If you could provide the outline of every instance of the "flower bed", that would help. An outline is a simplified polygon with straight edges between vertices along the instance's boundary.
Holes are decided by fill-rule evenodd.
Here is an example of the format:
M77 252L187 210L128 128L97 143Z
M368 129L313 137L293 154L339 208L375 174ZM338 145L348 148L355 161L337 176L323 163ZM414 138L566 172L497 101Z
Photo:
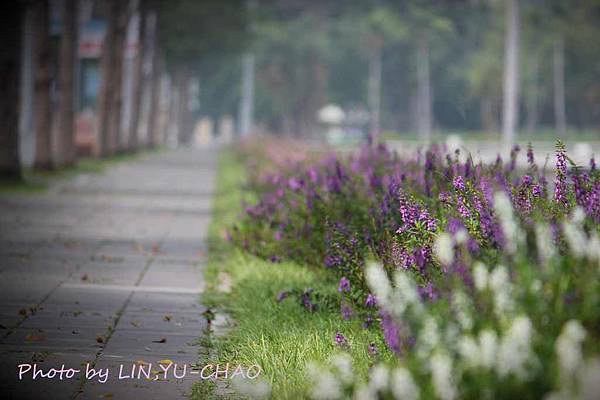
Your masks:
M365 147L355 154L297 157L294 162L276 162L277 172L264 172L259 168L247 185L257 197L230 231L231 241L238 247L275 263L290 259L311 268L322 268L339 277L340 311L345 319L363 319L365 329L380 329L390 350L397 354L397 364L373 367L369 383L348 378L348 359L337 357L332 371L322 370L316 377L314 397L337 398L352 392L363 397L420 398L540 398L551 393L558 398L586 397L600 379L600 283L598 222L600 218L600 176L592 159L587 168L571 166L561 143L557 143L555 171L546 171L535 163L532 148L527 148L528 167L525 171L514 168L520 149L515 147L506 163L499 158L493 165L476 164L459 153L447 154L440 145L403 160L383 147ZM307 291L296 295L309 313L320 306L318 294ZM352 345L340 330L333 339L343 351ZM280 292L282 302L292 295Z

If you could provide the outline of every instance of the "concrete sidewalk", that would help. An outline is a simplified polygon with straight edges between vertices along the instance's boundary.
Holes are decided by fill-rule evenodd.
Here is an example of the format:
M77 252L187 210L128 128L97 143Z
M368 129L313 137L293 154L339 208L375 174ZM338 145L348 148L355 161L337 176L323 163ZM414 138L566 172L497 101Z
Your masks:
M0 201L0 395L4 398L66 399L129 398L160 399L181 397L189 393L192 383L199 379L198 370L189 368L200 360L198 342L206 325L198 299L203 287L202 273L216 167L216 149L184 149L144 156L139 159L112 167L102 174L82 175L56 185L45 194L28 196L3 196ZM66 372L51 379L41 377L39 369L45 374L64 365L64 369L78 369L69 380ZM86 368L91 374L91 369L110 372L104 384L102 376L86 379ZM39 374L33 379L34 363Z

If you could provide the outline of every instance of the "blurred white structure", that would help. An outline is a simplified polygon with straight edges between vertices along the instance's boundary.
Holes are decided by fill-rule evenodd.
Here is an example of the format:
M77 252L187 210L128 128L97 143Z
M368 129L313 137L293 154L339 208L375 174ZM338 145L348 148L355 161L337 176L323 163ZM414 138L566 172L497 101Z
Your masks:
M342 124L345 118L345 113L342 108L337 105L333 104L328 104L319 110L318 115L319 122L329 126L338 126Z

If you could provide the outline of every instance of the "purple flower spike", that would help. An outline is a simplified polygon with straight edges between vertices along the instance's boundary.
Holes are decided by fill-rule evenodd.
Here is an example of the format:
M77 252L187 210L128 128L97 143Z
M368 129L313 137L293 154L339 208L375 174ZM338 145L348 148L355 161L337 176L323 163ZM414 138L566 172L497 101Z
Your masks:
M392 351L398 355L401 353L400 329L392 319L390 315L386 313L383 313L381 323L384 334L384 338L387 345Z
M287 291L281 291L277 296L277 302L281 302L282 301L289 296L289 292Z
M365 301L365 307L376 307L377 303L377 301L374 295L370 293L369 293Z
M459 176L455 176L453 180L453 184L454 188L460 191L464 191L465 190L465 186L464 179L462 176L458 175Z
M346 304L342 304L341 307L341 313L344 320L349 320L353 316L354 312L352 308L348 305Z
M377 347L375 343L370 343L368 346L368 354L372 357L374 357L378 355L378 352Z
M350 282L346 277L342 277L339 282L338 292L342 293L345 292L350 292L351 286L350 287Z
M535 162L534 157L533 148L529 144L527 151L527 158L528 162L530 165L534 165Z
M349 346L348 340L346 338L341 332L337 331L334 338L334 342L339 346L345 348Z

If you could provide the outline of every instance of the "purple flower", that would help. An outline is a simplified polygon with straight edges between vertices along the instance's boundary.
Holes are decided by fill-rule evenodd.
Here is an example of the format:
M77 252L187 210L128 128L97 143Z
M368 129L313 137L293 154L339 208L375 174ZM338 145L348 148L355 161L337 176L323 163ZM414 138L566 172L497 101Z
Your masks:
M534 165L535 161L534 160L534 155L533 150L531 146L531 144L530 143L527 149L527 158L528 162L530 165Z
M354 312L352 308L352 307L347 304L343 303L341 306L340 310L343 318L344 320L348 320L353 316Z
M277 296L277 302L281 302L282 301L289 296L289 292L287 291L281 291Z
M453 180L453 185L456 190L463 191L466 189L464 181L464 179L462 176L458 175L459 176L455 176Z
M467 206L465 199L461 196L457 196L457 208L459 213L462 217L466 219L471 217L471 212Z
M302 186L303 182L295 177L291 177L288 181L288 184L291 190L295 191L299 190Z
M378 355L378 353L377 346L374 344L376 343L371 343L368 345L368 349L367 349L369 356L374 357Z
M382 318L381 323L384 334L384 338L386 343L388 347L398 355L401 353L400 329L392 319L390 315L386 313L382 313Z
M434 300L437 298L437 294L435 291L433 284L430 282L424 287L419 287L418 289L421 299L425 299Z
M339 292L341 293L346 292L350 292L351 288L350 282L346 277L342 277L339 282L338 291Z
M451 199L451 195L447 192L445 192L443 191L439 193L438 198L442 203L450 203Z
M338 330L335 334L334 339L334 343L339 346L344 348L349 347L349 345L348 341L344 335L340 332Z
M376 307L377 303L377 301L374 295L370 293L369 293L366 298L365 303L364 302L365 307L369 307L371 308Z
M568 199L567 195L568 187L566 179L567 179L567 170L566 155L563 144L559 142L557 146L556 155L556 173L555 182L554 201L564 206L568 206Z
M310 298L310 294L312 293L313 289L309 289L302 293L301 298L301 304L302 304L304 308L310 312L314 312L316 309L316 305L312 302Z
M590 169L591 171L595 171L596 169L596 162L594 157L591 157L589 164L590 165Z

